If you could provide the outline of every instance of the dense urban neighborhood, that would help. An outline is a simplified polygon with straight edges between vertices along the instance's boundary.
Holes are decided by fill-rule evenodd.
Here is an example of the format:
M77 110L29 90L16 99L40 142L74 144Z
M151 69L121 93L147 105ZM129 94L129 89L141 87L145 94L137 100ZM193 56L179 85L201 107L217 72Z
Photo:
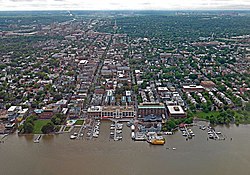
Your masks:
M111 125L111 138L115 140L122 140L122 122L126 122L132 131L131 138L137 140L146 140L153 144L163 144L161 136L151 134L171 134L177 127L184 128L197 120L209 121L211 125L226 124L250 124L250 14L246 12L159 12L152 15L149 11L145 12L98 12L92 13L76 11L66 12L29 12L21 16L17 13L0 14L0 133L39 134L58 134L77 130L69 137L73 139L81 137L93 138L99 136L99 126L103 120L109 120L115 123ZM189 137L195 136L188 128L182 135Z

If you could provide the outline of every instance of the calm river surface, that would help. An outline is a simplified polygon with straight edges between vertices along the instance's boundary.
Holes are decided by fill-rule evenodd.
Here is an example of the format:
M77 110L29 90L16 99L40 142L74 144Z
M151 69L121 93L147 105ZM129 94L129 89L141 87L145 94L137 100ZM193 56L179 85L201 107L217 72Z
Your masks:
M13 135L8 136L4 143L0 145L0 175L81 175L107 175L149 175L158 174L181 175L194 175L198 174L205 175L250 175L250 125L232 126L230 128L222 127L215 127L228 138L224 141L217 141L211 140L207 141L207 132L194 127L193 130L196 135L191 141L186 141L179 131L174 136L167 136L167 143L163 146L154 146L144 142L135 142L130 139L130 131L128 127L123 127L123 133L124 139L121 141L109 141L109 123L102 121L99 138L90 141L82 140L69 140L70 134L65 134L53 136L44 136L39 144L33 143L33 139L28 137ZM176 150L166 149L167 147L176 148ZM232 142L229 138L233 138Z

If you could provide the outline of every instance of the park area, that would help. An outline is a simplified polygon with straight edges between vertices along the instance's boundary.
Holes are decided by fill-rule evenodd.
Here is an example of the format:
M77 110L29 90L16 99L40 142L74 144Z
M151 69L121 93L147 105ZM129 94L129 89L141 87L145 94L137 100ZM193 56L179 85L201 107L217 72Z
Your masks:
M33 134L42 134L42 131L41 130L43 126L44 126L52 120L36 120L35 119L34 124Z

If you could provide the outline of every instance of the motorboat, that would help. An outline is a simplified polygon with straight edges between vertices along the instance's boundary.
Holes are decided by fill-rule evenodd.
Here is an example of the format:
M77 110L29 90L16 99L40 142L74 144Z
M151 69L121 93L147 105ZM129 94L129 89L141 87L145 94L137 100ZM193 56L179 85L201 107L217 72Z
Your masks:
M134 139L135 139L135 133L133 131L131 134L131 138Z
M165 135L173 135L173 132L164 132Z
M121 130L117 130L116 133L119 134L123 132Z
M99 131L95 130L94 129L94 133L99 134Z
M70 139L76 139L78 137L74 135L72 135L71 134Z
M212 131L208 131L208 134L213 134L213 132Z
M93 137L97 138L99 135L98 133L93 133Z
M122 128L121 124L120 126L118 125L117 124L116 129L117 129L121 130Z
M121 123L117 123L117 126L123 126L123 124Z
M131 130L134 131L135 130L135 126L133 125L131 125Z
M127 126L130 127L133 125L131 122L127 122Z
M214 139L214 135L213 134L209 134L209 138L212 139Z

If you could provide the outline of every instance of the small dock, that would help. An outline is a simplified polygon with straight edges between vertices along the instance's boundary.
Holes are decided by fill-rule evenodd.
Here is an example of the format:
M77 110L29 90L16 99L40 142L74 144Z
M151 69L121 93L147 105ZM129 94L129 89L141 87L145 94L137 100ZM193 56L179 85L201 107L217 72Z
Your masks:
M39 135L35 138L33 142L35 143L39 143L42 137L41 133L40 135Z
M114 121L113 127L115 128L112 129L111 130L112 133L112 130L114 135L113 138L114 141L122 140L122 134L121 136L122 131L121 131L123 127L123 124L119 124L118 121ZM111 127L112 128L112 124Z
M190 139L195 136L192 130L191 129L186 127L186 125L185 125L179 129L182 131L182 135L185 137L188 137L185 139Z
M8 134L4 134L0 136L0 143L4 143L5 138L7 138Z
M210 139L219 140L225 140L225 136L220 132L216 132L216 130L215 129L210 127L210 129L208 126L208 134Z
M77 139L80 139L81 136L83 140L83 136L85 129L85 125L84 122L80 129L77 136Z

